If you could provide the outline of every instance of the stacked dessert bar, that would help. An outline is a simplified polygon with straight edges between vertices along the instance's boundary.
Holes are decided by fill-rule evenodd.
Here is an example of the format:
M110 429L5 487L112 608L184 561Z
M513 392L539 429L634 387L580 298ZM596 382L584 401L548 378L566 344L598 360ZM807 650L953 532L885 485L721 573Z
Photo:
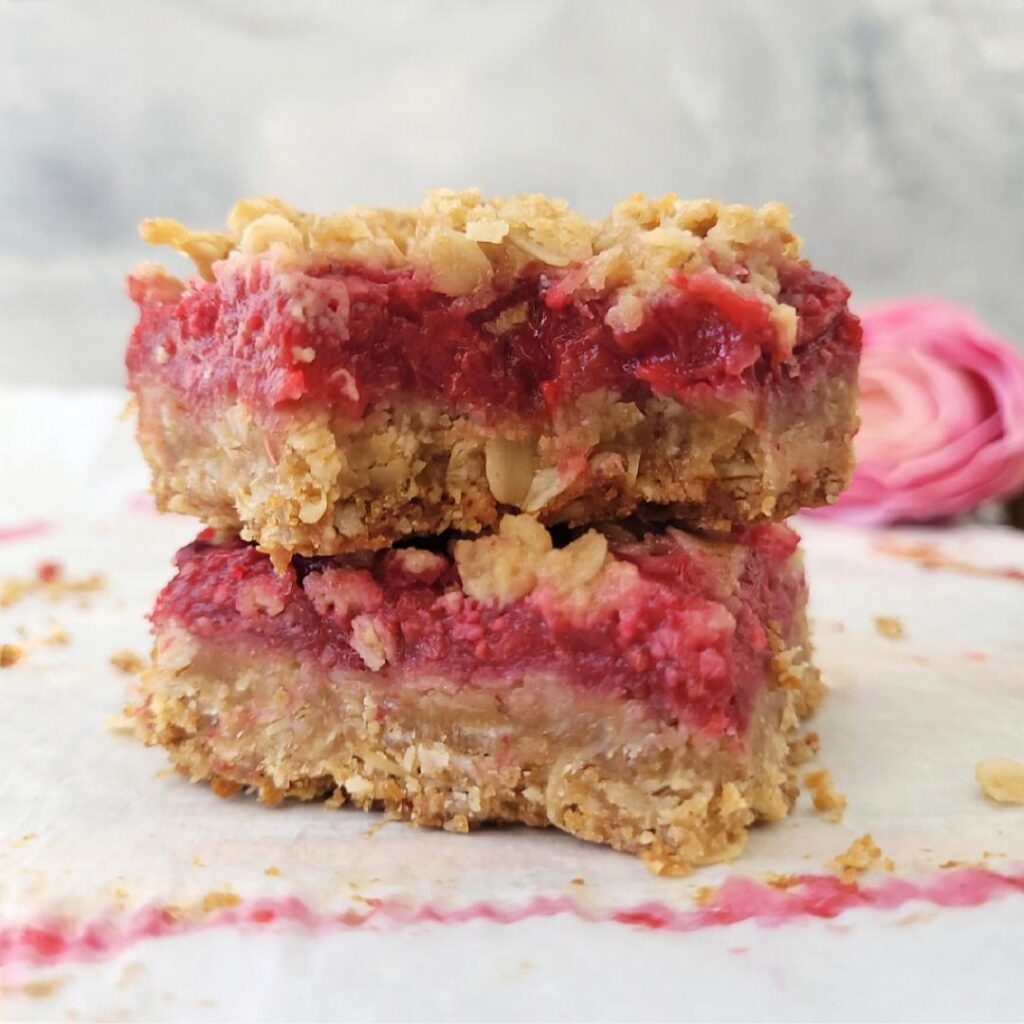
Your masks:
M752 821L785 816L795 796L796 729L822 695L809 655L805 586L795 534L777 520L837 497L850 472L860 330L842 283L803 262L784 208L632 197L595 223L540 195L489 201L476 192L431 191L419 210L363 210L313 217L270 198L238 203L225 233L194 232L171 220L145 221L143 237L191 256L198 273L185 282L146 264L128 279L140 315L127 352L130 385L138 404L138 433L161 508L198 516L208 527L177 556L177 572L151 614L157 642L137 718L144 737L167 748L178 768L222 794L250 788L265 802L325 797L459 832L486 821L548 825L637 854L661 872L735 855Z

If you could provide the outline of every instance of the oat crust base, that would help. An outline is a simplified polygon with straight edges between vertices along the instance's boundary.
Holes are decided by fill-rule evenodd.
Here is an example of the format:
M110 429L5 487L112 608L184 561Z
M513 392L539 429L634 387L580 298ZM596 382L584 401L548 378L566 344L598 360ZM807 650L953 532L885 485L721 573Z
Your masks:
M159 636L152 669L143 676L143 703L134 711L137 731L150 744L164 745L176 767L194 781L209 781L220 796L250 788L267 805L291 798L383 810L392 817L460 833L487 822L557 827L576 836L637 855L656 873L684 874L697 865L733 858L741 852L751 823L785 817L797 793L795 766L807 755L797 735L800 720L815 709L824 691L803 643L778 652L772 661L770 684L761 691L745 738L713 741L657 716L643 703L575 692L548 678L523 679L512 685L453 690L440 679L395 688L370 673L327 674L322 668L286 655L243 655L226 647L199 643L183 630L167 629Z
M492 526L504 511L525 511L546 524L578 525L651 512L715 531L764 519L780 520L802 508L832 503L844 487L852 469L851 438L856 427L855 383L840 377L820 380L812 410L782 392L768 410L732 406L696 411L671 400L651 399L645 406L599 398L575 411L572 425L533 431L519 424L501 432L468 416L452 416L425 402L378 407L356 424L332 418L327 408L298 410L285 416L259 418L240 403L196 412L156 382L139 390L138 440L153 472L153 489L160 509L197 516L210 526L238 532L283 566L291 555L330 555L383 548L404 537L453 529L475 534Z

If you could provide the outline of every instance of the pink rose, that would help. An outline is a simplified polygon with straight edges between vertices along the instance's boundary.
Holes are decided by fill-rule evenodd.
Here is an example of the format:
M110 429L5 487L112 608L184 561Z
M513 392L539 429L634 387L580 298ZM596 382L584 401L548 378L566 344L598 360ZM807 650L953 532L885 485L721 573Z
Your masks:
M985 501L1006 497L1024 487L1024 355L996 336L966 310L936 299L898 300L862 313L864 344L859 378L861 427L855 442L858 463L849 489L825 515L865 525L928 520L970 511Z

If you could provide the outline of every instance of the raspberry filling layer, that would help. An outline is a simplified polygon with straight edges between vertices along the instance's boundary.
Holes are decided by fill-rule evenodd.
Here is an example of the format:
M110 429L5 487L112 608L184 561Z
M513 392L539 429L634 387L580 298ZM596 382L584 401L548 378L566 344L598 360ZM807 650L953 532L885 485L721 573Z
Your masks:
M202 641L255 655L282 650L325 668L378 673L385 703L387 688L439 680L455 688L511 685L528 675L546 675L573 688L645 702L659 714L715 736L744 734L757 691L765 684L773 651L768 629L790 641L794 618L807 596L799 563L793 558L798 538L789 528L772 523L744 531L727 544L708 544L673 529L638 540L612 544L598 583L579 601L542 584L513 601L477 600L466 592L456 562L446 554L415 548L331 558L296 559L286 573L277 575L267 557L240 541L219 542L209 530L177 554L177 574L159 596L151 619L158 631L177 624Z
M129 277L128 288L141 313L127 352L130 387L152 377L181 394L191 406L237 397L253 409L270 410L301 399L325 403L340 416L357 418L378 401L414 395L492 418L503 414L542 420L588 393L607 389L632 402L655 396L685 399L734 393L737 386L763 384L799 373L811 352L815 363L840 360L847 369L854 365L861 341L858 321L847 309L848 290L840 281L796 261L781 266L779 301L794 306L798 315L795 350L782 338L768 303L755 294L743 294L714 273L674 274L664 291L650 298L639 329L618 334L605 323L610 298L583 300L564 294L557 278L542 274L524 277L502 295L489 291L454 300L438 293L419 272L335 264L285 271L264 258L242 264L220 263L215 282L194 280L185 288L172 278Z

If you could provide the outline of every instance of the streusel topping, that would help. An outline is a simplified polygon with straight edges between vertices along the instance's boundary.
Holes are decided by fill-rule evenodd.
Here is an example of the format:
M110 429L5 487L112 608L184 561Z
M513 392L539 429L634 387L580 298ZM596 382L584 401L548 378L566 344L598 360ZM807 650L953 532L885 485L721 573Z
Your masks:
M484 287L506 285L527 267L547 268L558 280L553 301L617 292L610 316L613 326L626 330L640 322L640 295L662 288L671 273L713 272L772 300L779 294L778 264L799 257L800 241L789 229L789 211L780 203L770 203L758 209L711 200L686 201L673 194L651 199L639 194L615 206L607 218L592 222L570 209L566 201L533 194L487 199L477 190L431 189L417 210L355 208L324 216L300 212L276 197L241 199L229 214L226 232L192 231L173 219L157 218L142 222L141 236L151 244L168 245L192 259L199 273L210 281L217 261L272 253L280 263L300 266L327 261L363 263L371 266L424 268L438 291L451 296L465 295ZM780 307L779 322L786 330L792 319L790 307Z

